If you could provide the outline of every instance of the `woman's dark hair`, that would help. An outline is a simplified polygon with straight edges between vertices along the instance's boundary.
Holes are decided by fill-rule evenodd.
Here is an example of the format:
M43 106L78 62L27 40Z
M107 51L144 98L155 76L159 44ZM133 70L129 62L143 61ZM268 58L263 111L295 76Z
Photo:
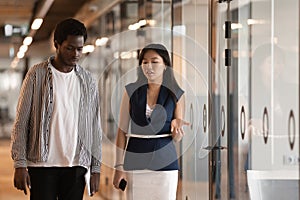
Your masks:
M56 43L61 44L66 40L69 35L76 36L83 36L84 38L84 42L86 41L87 37L87 31L85 26L84 25L84 24L77 20L72 18L69 18L62 21L57 24L54 33L54 44L57 49Z
M151 50L155 51L163 60L165 65L166 65L166 69L164 72L162 85L169 89L172 93L172 96L176 94L180 88L176 80L174 75L173 68L169 54L165 46L164 46L160 44L149 44L143 48L139 54L139 66L141 66L145 53ZM147 79L143 72L142 68L138 66L138 77L137 82L140 84L145 84L147 83Z

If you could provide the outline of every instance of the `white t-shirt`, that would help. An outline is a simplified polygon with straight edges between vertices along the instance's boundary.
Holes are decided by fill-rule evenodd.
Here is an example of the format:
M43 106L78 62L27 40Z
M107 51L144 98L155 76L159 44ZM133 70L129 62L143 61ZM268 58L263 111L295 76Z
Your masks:
M151 115L153 111L153 109L148 105L150 104L146 104L146 116L148 119Z
M76 155L76 150L78 138L78 115L79 111L80 91L80 85L78 77L76 75L74 70L68 73L64 73L59 71L52 66L51 67L53 78L53 112L50 124L49 145L49 153L47 162L43 162L35 163L29 162L28 166L58 167L65 167L76 166L79 164L78 155Z

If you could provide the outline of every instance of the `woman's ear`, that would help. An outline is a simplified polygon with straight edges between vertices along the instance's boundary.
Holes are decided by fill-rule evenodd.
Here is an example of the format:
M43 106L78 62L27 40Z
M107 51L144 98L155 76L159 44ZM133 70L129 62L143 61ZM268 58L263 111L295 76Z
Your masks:
M56 39L54 42L55 49L56 48L57 50L58 46L58 43Z

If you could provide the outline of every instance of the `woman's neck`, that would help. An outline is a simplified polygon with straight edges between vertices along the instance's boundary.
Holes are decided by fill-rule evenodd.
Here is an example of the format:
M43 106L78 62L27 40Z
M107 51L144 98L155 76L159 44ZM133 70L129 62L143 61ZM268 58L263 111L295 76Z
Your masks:
M148 83L148 89L151 90L159 90L161 86L161 84L155 83Z

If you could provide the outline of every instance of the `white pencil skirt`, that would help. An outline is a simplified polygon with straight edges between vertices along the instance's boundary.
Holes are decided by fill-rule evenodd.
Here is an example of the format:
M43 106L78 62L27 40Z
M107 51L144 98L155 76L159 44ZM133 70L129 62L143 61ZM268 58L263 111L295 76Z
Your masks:
M128 172L128 182L126 191L127 193L127 200L176 200L176 196L178 181L178 170L162 171L138 170Z

